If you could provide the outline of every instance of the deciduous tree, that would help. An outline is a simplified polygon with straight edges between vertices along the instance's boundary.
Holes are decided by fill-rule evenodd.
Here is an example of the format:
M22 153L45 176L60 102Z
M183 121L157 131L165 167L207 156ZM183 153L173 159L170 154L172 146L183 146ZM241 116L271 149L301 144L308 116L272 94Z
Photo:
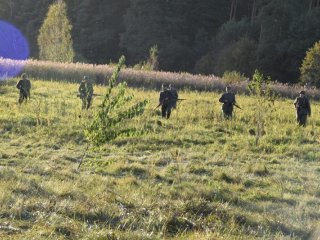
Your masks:
M51 5L49 8L48 13L40 30L38 38L39 54L40 59L53 61L60 62L72 62L74 57L73 42L72 43L71 32L72 26L69 21L67 15L67 8L66 4L63 0L59 0Z
M315 43L313 47L308 50L304 59L302 65L300 69L301 73L301 78L302 82L313 85L319 87L320 87L320 41L319 41Z

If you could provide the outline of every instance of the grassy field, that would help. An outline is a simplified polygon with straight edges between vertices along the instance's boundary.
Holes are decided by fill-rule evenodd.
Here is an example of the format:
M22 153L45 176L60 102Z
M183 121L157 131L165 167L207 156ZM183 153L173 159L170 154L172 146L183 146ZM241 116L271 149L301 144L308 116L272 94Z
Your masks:
M136 88L159 89L163 83L169 84L173 84L175 87L198 91L223 91L228 84L232 83L234 89L239 93L246 94L249 92L247 86L253 76L249 76L247 80L241 73L233 72L226 72L222 78L214 75L196 75L185 72L173 72L155 71L137 70L128 66L122 68L118 81L126 81L128 86ZM0 72L0 80L8 75L1 76L1 74L13 71L20 72L22 68L29 78L72 83L79 83L85 74L87 77L97 84L105 84L115 70L116 64L97 65L93 64L77 63L60 63L56 62L32 60L30 59L25 61L8 59L4 59L0 57L0 65L2 68L2 72ZM271 88L278 96L290 98L295 98L301 90L307 90L309 96L316 100L320 100L320 90L311 86L306 87L299 84L291 85L278 82L274 79L270 83Z
M320 107L318 102L311 102L313 112L306 128L300 128L296 126L292 100L278 99L272 107L273 112L265 113L267 118L265 132L256 146L256 137L248 133L256 127L255 99L250 97L237 95L237 100L243 110L236 109L233 121L222 121L218 93L210 92L181 91L179 97L189 99L179 103L170 120L163 120L154 109L158 102L158 92L132 89L136 100L148 98L150 102L145 113L131 123L149 132L141 137L120 138L104 146L104 150L89 152L80 170L77 170L78 162L84 154L86 143L83 133L84 127L92 118L102 97L95 97L93 109L81 112L81 101L76 96L78 85L72 84L33 80L32 99L19 107L17 103L18 93L15 87L16 79L0 85L0 239L205 239L320 239L320 146ZM95 86L95 93L104 94L105 88Z

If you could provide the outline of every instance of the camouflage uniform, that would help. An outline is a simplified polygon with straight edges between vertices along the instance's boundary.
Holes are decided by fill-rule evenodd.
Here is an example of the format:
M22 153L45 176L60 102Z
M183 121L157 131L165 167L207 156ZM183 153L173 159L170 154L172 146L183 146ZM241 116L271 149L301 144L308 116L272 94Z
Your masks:
M162 117L165 118L165 116L168 120L170 117L172 108L176 108L176 106L178 98L178 94L176 90L175 89L171 89L171 86L168 86L170 87L164 89L160 92L159 103L160 105L161 103L161 109Z
M16 86L20 91L19 99L18 101L20 105L25 99L27 101L28 98L30 98L30 94L31 84L30 80L27 79L25 74L22 74L22 79L20 80L19 81Z
M300 126L306 126L307 118L308 115L311 116L311 109L309 99L305 96L305 92L301 90L300 95L300 96L295 99L294 104L294 105L296 109L296 116L297 122L299 125Z
M234 104L236 104L235 95L234 93L230 92L230 87L227 87L226 89L226 93L225 93L220 97L219 102L223 103L222 108L223 113L225 118L228 119L232 118L232 115Z
M82 101L82 109L87 109L91 106L93 93L93 87L92 83L88 81L86 77L84 77L84 78L80 84L79 89L80 97Z

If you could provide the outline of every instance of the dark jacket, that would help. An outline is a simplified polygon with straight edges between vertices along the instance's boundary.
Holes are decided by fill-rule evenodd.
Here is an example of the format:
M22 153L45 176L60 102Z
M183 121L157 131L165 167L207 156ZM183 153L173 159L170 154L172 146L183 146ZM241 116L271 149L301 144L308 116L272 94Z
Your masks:
M165 90L161 92L160 91L159 103L162 105L173 107L176 107L176 105L178 98L178 94L176 90L174 89L170 89L172 90Z
M226 111L228 112L233 110L233 106L236 102L235 98L235 94L230 92L226 92L228 93L224 93L219 100L219 102L223 103L222 109L225 113Z
M305 96L300 96L295 99L294 104L298 114L303 115L311 115L311 109L309 99Z
M26 79L21 79L16 86L20 91L20 93L24 94L26 96L30 97L30 94L31 84L30 80Z

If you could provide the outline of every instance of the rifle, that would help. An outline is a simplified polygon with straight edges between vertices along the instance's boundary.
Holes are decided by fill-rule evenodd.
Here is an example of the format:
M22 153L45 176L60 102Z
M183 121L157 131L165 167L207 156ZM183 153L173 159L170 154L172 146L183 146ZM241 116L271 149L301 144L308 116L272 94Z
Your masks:
M243 110L240 106L235 103L231 104L239 109ZM223 101L223 103L230 104L228 101Z
M239 105L235 104L232 104L239 109L243 110Z
M163 105L164 101L167 100L168 100L168 98L164 98L166 99L162 99L164 100L160 102L159 103L154 109L155 110L162 105ZM186 100L188 99L184 99L178 98L177 101L181 101Z
M162 105L163 105L164 101L168 99L169 98L165 98L165 99L159 102L159 104L153 109L155 110Z

